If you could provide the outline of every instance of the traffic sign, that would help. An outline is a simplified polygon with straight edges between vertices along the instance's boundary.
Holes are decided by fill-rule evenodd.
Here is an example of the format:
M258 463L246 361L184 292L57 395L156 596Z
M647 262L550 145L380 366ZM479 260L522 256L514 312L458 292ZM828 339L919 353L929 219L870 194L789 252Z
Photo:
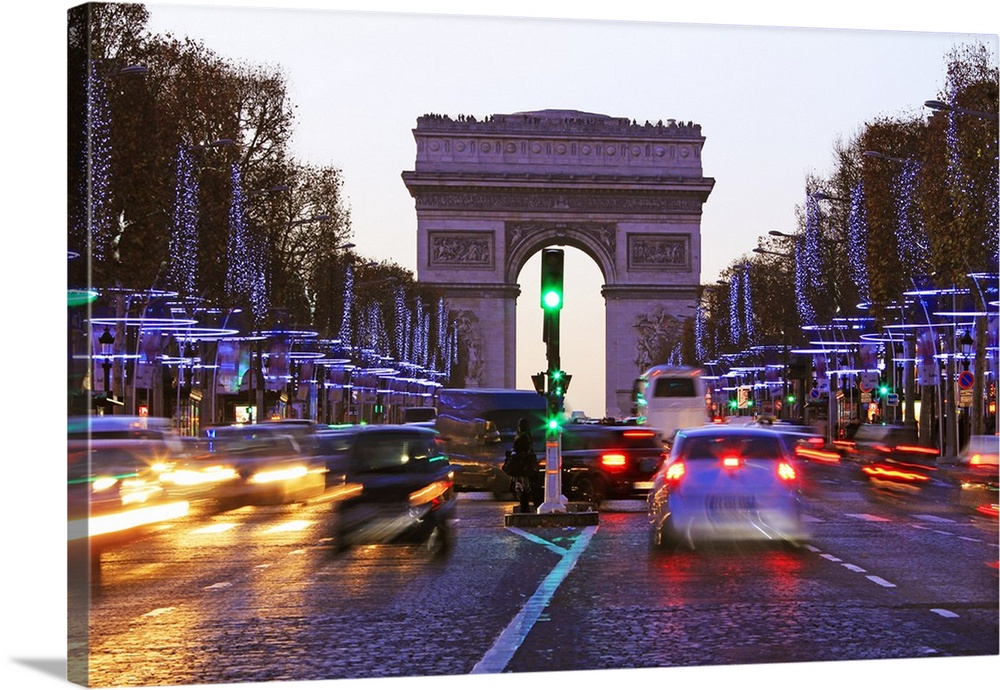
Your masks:
M898 394L891 393L886 395L886 405L894 407L898 405L899 399Z
M974 382L974 374L967 370L961 372L958 377L958 384L961 389L965 390L972 389Z
M878 371L862 371L860 374L859 387L861 391L867 393L872 391L878 386L879 376Z

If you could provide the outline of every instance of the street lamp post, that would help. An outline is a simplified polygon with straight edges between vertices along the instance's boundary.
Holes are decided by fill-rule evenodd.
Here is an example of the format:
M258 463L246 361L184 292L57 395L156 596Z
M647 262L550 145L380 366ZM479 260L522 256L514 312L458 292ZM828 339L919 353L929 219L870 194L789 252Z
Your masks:
M113 348L115 340L115 336L111 334L108 326L105 326L104 332L98 339L103 357L104 383L105 400L104 407L104 414L110 414L112 405L111 398L111 375Z
M937 100L929 100L924 103L925 107L938 111L949 112L997 121L998 119L998 114L989 112L963 108L956 106Z

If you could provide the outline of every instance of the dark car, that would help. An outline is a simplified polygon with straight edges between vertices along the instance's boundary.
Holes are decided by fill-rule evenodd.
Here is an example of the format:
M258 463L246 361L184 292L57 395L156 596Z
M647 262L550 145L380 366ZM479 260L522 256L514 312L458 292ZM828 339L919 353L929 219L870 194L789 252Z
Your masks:
M562 493L570 500L599 504L606 499L644 499L652 486L652 477L664 458L664 448L660 431L637 425L572 423L564 426L562 434Z
M436 551L445 552L450 549L457 501L454 488L454 470L443 451L436 430L410 425L368 425L345 430L319 434L319 454L326 458L329 493L333 500L333 533L335 547L340 551L361 544L406 543L425 543Z
M770 541L797 544L809 538L801 517L800 480L795 461L778 432L752 427L714 426L678 431L668 458L654 476L653 487L648 496L648 514L652 544L657 548L685 544L691 546L703 541Z
M897 424L865 424L858 427L853 439L850 443L840 445L843 455L843 460L857 463L861 472L879 488L913 491L930 482L937 472L938 448L921 445L918 441L916 428Z

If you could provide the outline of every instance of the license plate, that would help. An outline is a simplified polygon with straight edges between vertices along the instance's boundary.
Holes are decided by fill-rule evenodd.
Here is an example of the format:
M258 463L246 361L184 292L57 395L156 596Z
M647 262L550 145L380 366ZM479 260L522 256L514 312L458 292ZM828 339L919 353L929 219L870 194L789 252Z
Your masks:
M653 481L638 481L633 483L633 488L636 490L651 490L653 487Z
M756 506L756 502L753 496L736 495L736 496L721 495L719 496L710 496L706 498L706 510L710 515L725 516L734 516L747 514L755 510Z

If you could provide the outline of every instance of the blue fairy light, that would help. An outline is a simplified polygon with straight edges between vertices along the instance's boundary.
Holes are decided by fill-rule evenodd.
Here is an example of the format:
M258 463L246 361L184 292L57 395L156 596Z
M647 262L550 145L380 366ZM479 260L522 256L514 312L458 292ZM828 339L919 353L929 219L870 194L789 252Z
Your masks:
M195 293L195 277L197 273L198 216L198 201L199 189L192 156L188 146L180 145L178 149L175 168L175 187L171 234L168 245L169 262L167 275L170 286L184 296Z

